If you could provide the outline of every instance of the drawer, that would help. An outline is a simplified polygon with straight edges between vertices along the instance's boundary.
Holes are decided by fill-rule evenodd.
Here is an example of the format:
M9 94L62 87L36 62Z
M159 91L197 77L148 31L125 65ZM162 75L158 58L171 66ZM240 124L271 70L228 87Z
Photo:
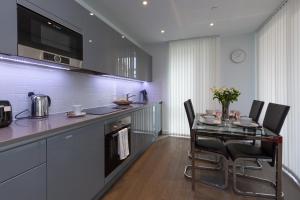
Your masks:
M0 183L29 170L41 164L46 162L46 144L45 140L44 140L32 143L12 149L0 153Z
M17 176L2 183L0 183L0 196L1 200L46 200L46 164L43 164Z

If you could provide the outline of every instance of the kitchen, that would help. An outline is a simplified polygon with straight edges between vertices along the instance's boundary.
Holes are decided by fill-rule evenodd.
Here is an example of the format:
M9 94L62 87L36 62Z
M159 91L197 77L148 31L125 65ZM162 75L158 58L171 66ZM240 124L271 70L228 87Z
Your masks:
M248 115L253 100L258 99L266 101L261 116L266 113L267 103L279 103L291 106L282 132L289 130L290 134L280 133L284 136L283 155L282 180L276 176L276 181L283 184L275 185L275 198L280 200L282 189L286 199L294 199L300 193L298 163L292 159L296 146L293 142L298 140L295 116L297 109L289 99L282 98L284 89L280 87L280 96L273 89L266 70L273 70L276 77L285 70L274 66L292 62L284 58L271 62L263 58L269 58L263 38L265 29L284 13L288 15L292 7L298 8L297 0L266 0L262 3L232 0L222 1L189 1L185 3L178 1L140 1L52 0L3 0L0 9L0 24L4 27L0 31L0 128L0 199L9 200L21 199L36 200L145 199L218 199L218 194L224 199L245 199L235 190L219 190L201 183L200 176L191 176L195 167L190 172L185 168L193 162L192 133L195 127L188 128L184 102L190 98L195 106L197 120L204 113L213 115L213 121L222 113L224 125L228 126L222 101L211 97L216 86L238 88L239 95L227 107L227 114L232 113L239 123L243 121L243 115ZM289 32L278 28L277 38ZM262 117L257 122L257 129L264 128ZM286 86L283 82L288 80L281 77L276 84ZM285 49L281 41L277 49ZM217 190L216 196L207 195ZM228 169L229 177L234 170ZM259 173L266 174L263 168Z

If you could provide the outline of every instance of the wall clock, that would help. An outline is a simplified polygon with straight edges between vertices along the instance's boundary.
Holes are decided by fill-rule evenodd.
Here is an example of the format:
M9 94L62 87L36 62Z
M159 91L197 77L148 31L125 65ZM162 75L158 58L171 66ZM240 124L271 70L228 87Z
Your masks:
M241 49L236 49L238 50L234 50L231 54L231 58L232 62L237 63L241 63L245 61L247 56L246 52L245 51Z

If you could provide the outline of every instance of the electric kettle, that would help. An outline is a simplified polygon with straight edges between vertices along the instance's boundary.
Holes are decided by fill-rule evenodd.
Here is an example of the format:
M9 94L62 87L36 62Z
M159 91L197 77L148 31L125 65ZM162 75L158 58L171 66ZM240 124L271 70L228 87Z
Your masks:
M49 108L51 104L51 99L49 96L41 94L34 94L33 92L29 92L28 95L31 99L31 117L34 118L43 118L48 116L49 114Z

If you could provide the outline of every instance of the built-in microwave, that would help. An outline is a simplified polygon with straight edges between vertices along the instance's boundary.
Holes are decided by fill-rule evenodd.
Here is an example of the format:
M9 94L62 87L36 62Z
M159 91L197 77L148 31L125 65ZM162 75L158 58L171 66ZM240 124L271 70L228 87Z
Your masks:
M82 68L83 52L83 38L81 34L74 31L29 9L22 6L18 5L17 9L18 13L18 55L35 59L48 61L60 64L68 65L74 67Z

